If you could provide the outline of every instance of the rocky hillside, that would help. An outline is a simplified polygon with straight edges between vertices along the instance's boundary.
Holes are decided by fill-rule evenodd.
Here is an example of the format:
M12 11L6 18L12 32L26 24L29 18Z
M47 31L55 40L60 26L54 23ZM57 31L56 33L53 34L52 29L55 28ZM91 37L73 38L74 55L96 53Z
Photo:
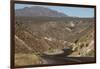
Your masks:
M73 20L68 19L70 20L69 21L67 20L61 20L57 21L57 19L49 21L50 20L45 20L47 21L40 19L42 20L41 22L37 21L33 18L32 20L30 17L29 21L27 18L27 21L23 20L25 21L21 20L25 18L26 17L22 18L24 17L16 17L16 28L15 37L16 41L15 42L16 46L15 44L16 50L15 48L16 53L34 53L32 52L37 53L41 53L47 50L56 49L61 49L65 48L70 47L73 49L73 52L71 56L76 56L78 55L83 56L87 56L88 54L89 53L84 53L89 50L94 52L94 26L93 19L91 19L73 18ZM89 56L93 56L93 54L92 54ZM48 19L50 19L49 16ZM83 53L82 51L83 49Z
M38 64L43 64L43 58L41 57L45 51L47 51L51 52L57 50L59 50L56 53L61 50L69 49L70 50L71 48L71 53L69 52L70 53L66 56L77 57L93 57L95 56L95 52L94 45L95 47L94 36L94 24L95 26L94 19L92 18L85 18L69 17L63 13L49 9L49 8L37 6L32 6L34 7L27 7L20 9L16 9L15 14L15 66L31 65ZM69 51L65 52L63 53L69 53L67 52Z

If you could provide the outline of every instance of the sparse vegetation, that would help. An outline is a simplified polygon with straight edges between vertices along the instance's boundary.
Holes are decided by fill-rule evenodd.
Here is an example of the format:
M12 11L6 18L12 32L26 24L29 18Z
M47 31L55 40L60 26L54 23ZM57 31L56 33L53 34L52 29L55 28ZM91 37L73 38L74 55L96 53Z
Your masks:
M85 57L90 56L94 57L95 52L94 49L94 19L92 18L86 18L68 17L56 17L42 16L44 17L39 16L35 17L29 16L16 16L15 31L15 65L17 66L39 64L43 64L42 62L42 58L40 57L43 53L44 51L55 52L54 48L55 49L61 49L59 50L66 48L70 48L74 51L68 56L77 57Z
M36 55L32 53L33 54L28 54L18 53L20 54L15 54L15 65L18 66L28 65L32 65L35 64L33 65L39 64L43 63L42 62L40 58L41 57L39 57Z

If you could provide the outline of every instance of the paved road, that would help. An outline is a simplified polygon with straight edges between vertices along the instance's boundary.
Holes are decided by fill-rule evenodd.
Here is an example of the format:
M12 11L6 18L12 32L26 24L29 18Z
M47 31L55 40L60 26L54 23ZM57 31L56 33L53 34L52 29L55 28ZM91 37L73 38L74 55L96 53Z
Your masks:
M95 62L95 58L93 57L60 57L46 56L42 56L43 60L43 64L67 64L80 63L84 63Z

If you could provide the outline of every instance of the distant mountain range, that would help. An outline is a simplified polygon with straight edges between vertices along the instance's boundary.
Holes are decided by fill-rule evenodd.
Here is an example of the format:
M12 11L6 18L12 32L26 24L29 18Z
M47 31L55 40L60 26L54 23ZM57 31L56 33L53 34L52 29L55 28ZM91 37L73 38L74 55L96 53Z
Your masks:
M51 17L66 17L67 15L63 13L57 11L44 7L36 6L32 6L34 7L27 7L20 9L16 9L15 12L15 16L23 16L34 17L41 16L39 17L43 16L46 17L44 16Z

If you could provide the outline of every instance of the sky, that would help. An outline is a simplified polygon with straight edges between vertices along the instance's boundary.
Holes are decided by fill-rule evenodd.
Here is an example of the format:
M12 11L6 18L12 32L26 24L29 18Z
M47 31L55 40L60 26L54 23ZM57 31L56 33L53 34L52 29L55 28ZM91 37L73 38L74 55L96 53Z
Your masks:
M75 7L61 6L52 6L48 5L50 6L44 5L36 5L22 4L15 4L15 9L21 9L25 7L29 7L36 6L46 7L53 10L66 14L66 15L74 17L74 16L77 17L94 17L94 8L87 8L79 7Z

